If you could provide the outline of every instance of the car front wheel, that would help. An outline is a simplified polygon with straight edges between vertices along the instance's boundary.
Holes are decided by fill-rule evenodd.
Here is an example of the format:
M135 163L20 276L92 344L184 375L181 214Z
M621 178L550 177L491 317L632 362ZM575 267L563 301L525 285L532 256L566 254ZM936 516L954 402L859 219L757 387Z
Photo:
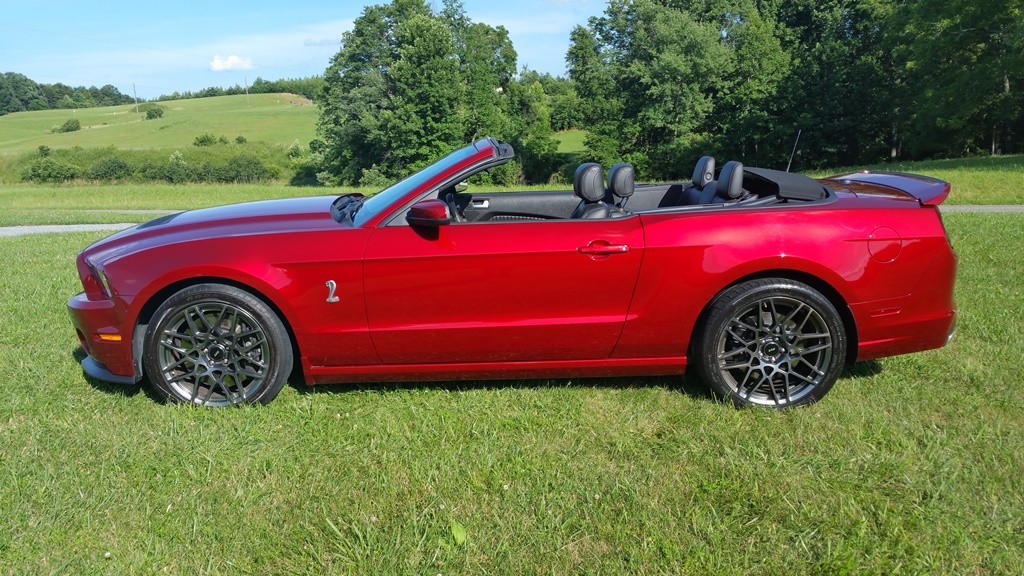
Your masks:
M729 288L716 297L709 310L706 323L698 333L694 348L698 370L702 378L718 396L731 399L738 406L756 405L779 408L809 404L822 398L833 385L840 374L845 361L847 342L842 319L833 304L818 291L802 283L785 279L772 278L748 281Z
M275 397L283 386L292 368L293 355L287 331L277 314L262 300L238 288L217 284L198 284L175 293L158 308L150 322L145 341L143 361L148 379L157 394L171 402L211 406L267 403Z

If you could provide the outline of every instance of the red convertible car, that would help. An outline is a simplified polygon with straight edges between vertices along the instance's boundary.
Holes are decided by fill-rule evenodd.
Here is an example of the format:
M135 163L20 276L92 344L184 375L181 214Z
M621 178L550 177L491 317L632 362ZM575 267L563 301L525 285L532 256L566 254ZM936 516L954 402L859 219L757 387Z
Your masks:
M87 247L76 260L84 291L68 301L71 317L84 351L83 371L95 379L128 384L145 379L166 400L213 406L270 402L297 367L307 383L682 374L691 363L713 392L738 404L789 407L817 401L829 391L846 363L942 347L953 331L955 314L953 295L956 261L937 207L949 193L948 183L918 175L862 172L821 180L729 162L717 170L710 156L698 161L692 182L636 185L632 166L618 163L607 172L593 162L578 167L573 191L478 193L466 190L467 178L512 159L512 147L489 137L459 150L377 194L264 201L172 214L118 233Z

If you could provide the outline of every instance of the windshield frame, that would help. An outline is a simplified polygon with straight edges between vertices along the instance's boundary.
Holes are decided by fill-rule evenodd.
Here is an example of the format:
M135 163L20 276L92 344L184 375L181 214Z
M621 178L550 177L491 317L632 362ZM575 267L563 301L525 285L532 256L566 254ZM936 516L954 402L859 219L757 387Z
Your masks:
M467 163L475 164L480 153L485 150L491 152L485 158L493 158L494 151L489 140L484 140L455 151L430 165L362 201L358 209L352 212L352 226L359 227L377 224L395 208L404 205L415 192L422 191L435 183L445 179L455 172L465 169Z

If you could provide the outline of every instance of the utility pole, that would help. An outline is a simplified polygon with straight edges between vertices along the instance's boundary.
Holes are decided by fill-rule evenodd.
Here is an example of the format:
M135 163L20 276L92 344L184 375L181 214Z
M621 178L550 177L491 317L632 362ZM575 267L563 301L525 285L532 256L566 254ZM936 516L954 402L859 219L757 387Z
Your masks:
M135 102L135 112L138 113L139 111L139 105L136 88L134 81L133 84L133 94Z

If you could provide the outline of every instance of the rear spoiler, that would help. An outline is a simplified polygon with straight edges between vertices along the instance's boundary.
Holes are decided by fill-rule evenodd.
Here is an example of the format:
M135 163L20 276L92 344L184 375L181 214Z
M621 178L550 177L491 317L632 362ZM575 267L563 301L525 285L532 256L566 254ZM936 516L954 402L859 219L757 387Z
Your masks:
M938 179L922 175L898 172L876 172L865 171L829 178L834 180L865 183L884 186L902 191L915 197L921 205L939 206L948 196L952 187L949 183Z

